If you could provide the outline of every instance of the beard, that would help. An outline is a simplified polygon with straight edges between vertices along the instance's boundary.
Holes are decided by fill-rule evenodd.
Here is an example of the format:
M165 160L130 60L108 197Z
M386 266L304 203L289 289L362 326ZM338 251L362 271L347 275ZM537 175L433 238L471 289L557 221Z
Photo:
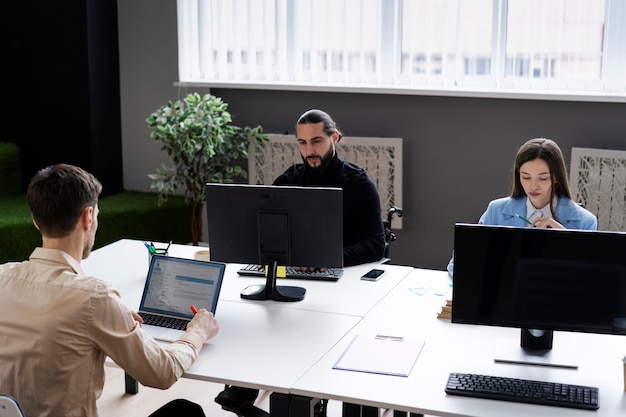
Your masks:
M319 176L323 174L327 168L333 158L335 154L335 149L333 145L327 153L320 157L318 156L312 156L306 157L302 156L303 161L305 165L306 171L313 176ZM317 159L321 162L316 166L311 166L309 161Z
M95 229L92 234L89 236L88 240L85 244L82 251L82 259L86 259L90 254L92 250L95 243Z
M91 243L87 243L83 248L82 255L82 259L86 259L90 254L93 248L94 244L94 242L89 242Z

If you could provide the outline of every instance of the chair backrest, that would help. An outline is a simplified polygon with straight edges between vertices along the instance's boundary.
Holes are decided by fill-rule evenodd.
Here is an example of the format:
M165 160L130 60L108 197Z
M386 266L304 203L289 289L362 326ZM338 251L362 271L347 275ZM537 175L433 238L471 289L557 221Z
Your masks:
M387 218L383 220L384 231L385 235L385 247L384 258L390 259L390 246L391 242L395 241L397 237L395 233L391 229L394 216L401 217L403 216L403 211L401 207L392 206L388 212Z
M4 395L0 394L0 417L26 417L18 402L12 396Z
M612 231L626 231L626 151L600 149L578 148L573 147L571 155L570 172L570 186L573 199L595 215L598 220L598 229Z

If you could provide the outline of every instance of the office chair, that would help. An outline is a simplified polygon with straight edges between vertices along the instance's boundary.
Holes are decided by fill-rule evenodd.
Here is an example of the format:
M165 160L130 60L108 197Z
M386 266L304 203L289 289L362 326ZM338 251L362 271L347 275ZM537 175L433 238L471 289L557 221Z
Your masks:
M25 417L24 413L16 399L8 395L4 395L0 394L0 417Z
M401 217L403 216L403 209L392 205L388 212L387 219L383 221L384 230L385 236L385 246L384 257L389 259L389 250L391 242L395 241L397 237L396 237L395 233L392 232L391 227L392 220L394 215Z

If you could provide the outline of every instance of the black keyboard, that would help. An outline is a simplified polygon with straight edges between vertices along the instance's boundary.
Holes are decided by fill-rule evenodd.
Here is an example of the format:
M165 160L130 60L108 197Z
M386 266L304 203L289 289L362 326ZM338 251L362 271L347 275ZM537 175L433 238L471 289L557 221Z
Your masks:
M145 324L153 325L168 328L180 330L186 330L187 325L190 320L156 315L144 312L140 312L138 313L143 320Z
M343 269L339 268L328 268L323 271L316 270L311 272L298 270L294 267L288 266L286 269L286 278L295 279L309 279L316 280L337 281L343 273ZM264 268L259 268L257 264L249 264L244 266L237 271L239 275L246 276L264 277L265 273Z
M501 400L534 404L594 410L599 409L599 389L595 387L575 385L502 377L475 374L455 373L450 373L445 392L449 394L466 396L486 399Z

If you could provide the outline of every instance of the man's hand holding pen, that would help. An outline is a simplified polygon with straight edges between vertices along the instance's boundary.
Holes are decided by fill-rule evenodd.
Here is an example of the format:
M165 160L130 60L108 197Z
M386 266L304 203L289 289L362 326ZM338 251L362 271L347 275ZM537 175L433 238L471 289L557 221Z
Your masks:
M194 318L188 323L187 328L188 331L199 331L205 333L205 341L213 337L217 334L219 330L219 326L213 314L204 308L196 309L195 306L189 306L194 314Z

